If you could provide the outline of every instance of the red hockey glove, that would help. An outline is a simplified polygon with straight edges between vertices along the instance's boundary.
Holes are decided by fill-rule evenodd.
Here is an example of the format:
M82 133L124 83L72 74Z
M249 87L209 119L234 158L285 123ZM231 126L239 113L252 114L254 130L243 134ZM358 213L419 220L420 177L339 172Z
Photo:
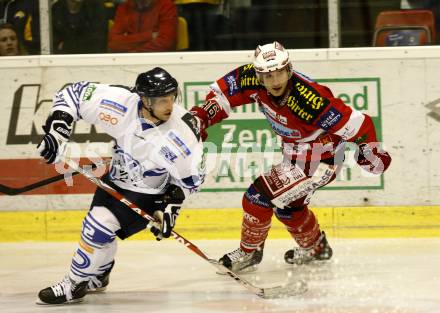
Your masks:
M387 170L391 162L391 158L389 154L385 151L380 148L379 143L364 143L359 146L359 153L357 157L357 163L365 170L371 173L376 174L380 174Z

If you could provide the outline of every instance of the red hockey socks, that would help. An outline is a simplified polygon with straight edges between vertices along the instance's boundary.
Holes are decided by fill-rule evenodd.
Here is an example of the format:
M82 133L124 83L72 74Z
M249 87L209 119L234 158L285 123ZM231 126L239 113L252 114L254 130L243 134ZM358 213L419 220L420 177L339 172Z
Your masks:
M240 246L242 250L249 253L259 248L263 248L266 239L271 225L271 218L273 214L273 209L262 206L255 203L251 203L245 194L243 198L242 203L244 214L242 223L241 238L241 242Z
M290 218L281 217L277 215L277 218L284 224L285 224L288 231L300 247L306 248L310 247L319 240L321 232L319 225L315 216L313 212L306 206L301 210L296 210L292 212Z

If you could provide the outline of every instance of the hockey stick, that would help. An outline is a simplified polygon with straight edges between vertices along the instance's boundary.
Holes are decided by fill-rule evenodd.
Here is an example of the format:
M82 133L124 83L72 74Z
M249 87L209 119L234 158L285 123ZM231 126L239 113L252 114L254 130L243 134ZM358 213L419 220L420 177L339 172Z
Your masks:
M4 185L0 184L0 193L2 193L8 195L16 195L35 189L52 183L60 180L64 179L65 175L66 174L61 174L56 176L39 181L26 186L21 187L17 188L11 187ZM72 172L71 175L73 176L78 174L78 172Z
M211 264L218 270L228 275L251 292L262 298L268 299L285 297L299 295L307 291L307 286L304 281L300 281L293 283L267 288L259 287L255 286L245 279L241 277L221 264L216 260L209 257L191 242L176 232L172 231L173 238ZM113 188L83 168L79 167L75 162L69 159L63 159L63 162L67 164L72 170L79 172L102 189L129 207L148 221L155 222L154 218L131 202Z
M0 185L0 193L6 194L11 196L21 194L43 186L48 185L54 182L59 181L65 178L66 175L69 175L74 176L80 173L76 171L71 171L73 172L69 172L62 174L61 174L48 178L42 180L22 187L17 188L11 187L1 184ZM89 167L93 170L95 169L99 166L94 163L85 166ZM108 163L108 161L104 161L104 162L98 164L101 165L105 164L104 165Z

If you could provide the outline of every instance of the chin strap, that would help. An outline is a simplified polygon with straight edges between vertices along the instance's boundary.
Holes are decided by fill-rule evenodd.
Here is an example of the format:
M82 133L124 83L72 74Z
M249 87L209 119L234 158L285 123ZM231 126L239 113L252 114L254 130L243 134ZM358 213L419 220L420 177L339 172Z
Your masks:
M289 81L283 96L277 97L272 96L268 91L268 93L269 95L279 107L283 107L287 102L293 88Z
M145 108L153 118L157 119L160 122L154 123L157 125L162 124L160 123L166 122L162 120L154 114L154 111L150 108L152 107L148 107L144 105L143 104L143 108Z

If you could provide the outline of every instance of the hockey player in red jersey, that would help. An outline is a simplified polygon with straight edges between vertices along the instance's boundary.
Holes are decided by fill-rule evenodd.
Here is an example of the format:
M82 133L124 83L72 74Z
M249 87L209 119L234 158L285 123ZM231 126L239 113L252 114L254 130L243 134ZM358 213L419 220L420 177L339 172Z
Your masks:
M314 214L307 206L315 190L333 181L344 160L344 143L351 142L358 145L357 162L363 169L375 174L382 174L391 163L391 156L381 149L376 137L375 127L370 117L344 104L342 100L334 97L330 89L293 70L288 53L279 42L274 42L256 48L253 63L240 66L213 83L204 103L201 107L194 107L190 111L202 121L202 135L207 136L205 129L228 117L232 108L246 104L256 102L275 133L282 137L283 162L274 166L266 173L260 176L249 186L242 199L244 214L242 224L240 248L224 255L220 260L227 267L235 271L249 269L262 261L264 244L270 228L273 214L284 224L298 246L286 252L284 256L286 262L292 264L303 264L315 260L329 260L332 255L332 250Z

